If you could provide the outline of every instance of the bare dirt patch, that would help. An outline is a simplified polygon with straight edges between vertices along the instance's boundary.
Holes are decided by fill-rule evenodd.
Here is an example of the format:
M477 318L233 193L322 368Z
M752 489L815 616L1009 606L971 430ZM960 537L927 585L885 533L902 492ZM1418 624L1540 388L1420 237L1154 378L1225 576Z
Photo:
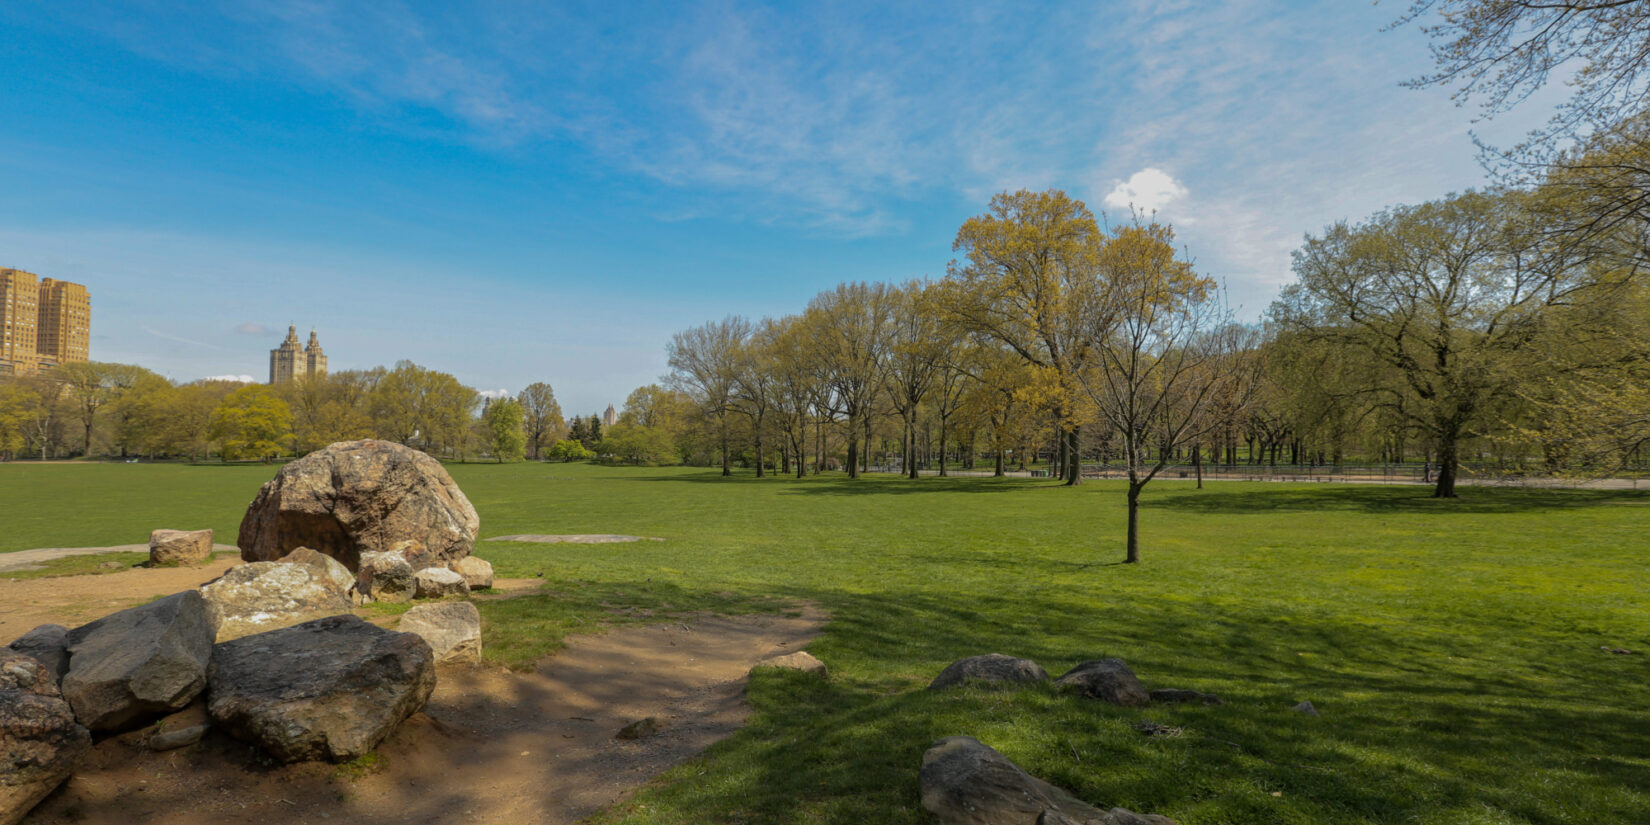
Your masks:
M572 823L628 796L635 788L736 730L749 713L742 696L749 666L771 655L799 650L820 631L825 616L811 607L794 616L698 616L690 620L570 637L566 648L526 674L486 665L443 665L432 701L379 746L377 763L337 767L326 763L275 766L254 749L214 731L194 746L156 754L143 747L155 726L101 741L79 771L25 822L112 825L135 822L283 825L303 823ZM238 560L228 558L200 568L133 570L115 574L0 583L0 638L12 638L45 621L73 625L150 597L191 587L219 575ZM623 726L651 715L662 723L661 731L633 742L613 738ZM157 727L172 730L205 721L199 702ZM501 581L504 598L542 583L535 579Z
M589 544L624 543L644 541L664 541L664 538L635 536L616 534L519 534L491 538L486 541L505 541L535 543L566 543Z

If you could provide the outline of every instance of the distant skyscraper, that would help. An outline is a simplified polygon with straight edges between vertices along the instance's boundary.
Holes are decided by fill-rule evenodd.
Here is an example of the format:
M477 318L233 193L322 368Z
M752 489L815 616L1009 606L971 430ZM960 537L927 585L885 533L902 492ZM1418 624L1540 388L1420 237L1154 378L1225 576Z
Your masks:
M61 364L89 361L90 302L88 292L83 285L48 278L42 280L32 273L14 269L0 269L0 374L29 374Z
M602 418L603 428L609 428L613 426L617 423L617 414L614 407L610 404L606 409Z
M270 384L281 384L293 381L308 375L323 376L327 374L327 358L318 342L315 331L311 331L307 346L301 346L296 333L295 325L290 325L288 334L279 347L270 350Z

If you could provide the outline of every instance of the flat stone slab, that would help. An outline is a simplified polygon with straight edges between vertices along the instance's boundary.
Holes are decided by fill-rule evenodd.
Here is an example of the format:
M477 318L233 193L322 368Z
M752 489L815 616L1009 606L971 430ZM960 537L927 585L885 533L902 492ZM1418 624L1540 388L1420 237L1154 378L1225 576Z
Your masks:
M589 544L623 543L645 541L665 541L661 538L611 534L520 534L489 538L485 541L505 541L539 543L566 543Z
M61 548L44 548L18 551L0 554L0 573L11 571L33 570L40 569L48 562L61 558L72 556L124 552L149 553L149 543L97 547ZM239 551L235 545L218 543L213 545L213 552Z

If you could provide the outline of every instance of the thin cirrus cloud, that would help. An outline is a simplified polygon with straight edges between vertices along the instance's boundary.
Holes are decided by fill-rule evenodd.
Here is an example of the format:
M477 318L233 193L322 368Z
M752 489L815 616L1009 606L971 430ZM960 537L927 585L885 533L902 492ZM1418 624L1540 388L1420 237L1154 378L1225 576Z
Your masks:
M248 374L227 374L225 375L217 375L207 376L200 380L208 381L230 382L247 384L256 383L256 379L252 376Z
M252 322L247 322L236 325L233 329L235 333L243 335L262 337L267 337L276 334L277 330L274 328L263 324Z

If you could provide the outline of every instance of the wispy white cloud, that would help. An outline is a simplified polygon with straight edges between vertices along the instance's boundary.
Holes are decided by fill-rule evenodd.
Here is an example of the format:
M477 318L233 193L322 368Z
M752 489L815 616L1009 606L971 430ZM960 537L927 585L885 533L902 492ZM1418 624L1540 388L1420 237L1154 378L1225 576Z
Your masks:
M238 334L262 337L267 337L278 333L276 329L263 324L252 322L246 322L236 325L232 330Z
M207 376L202 379L204 381L213 381L234 382L246 384L257 383L256 379L252 376L248 374L228 374L224 375L217 375Z
M508 398L512 395L507 389L499 388L500 389L484 390L477 391L479 396L486 399L496 400Z

